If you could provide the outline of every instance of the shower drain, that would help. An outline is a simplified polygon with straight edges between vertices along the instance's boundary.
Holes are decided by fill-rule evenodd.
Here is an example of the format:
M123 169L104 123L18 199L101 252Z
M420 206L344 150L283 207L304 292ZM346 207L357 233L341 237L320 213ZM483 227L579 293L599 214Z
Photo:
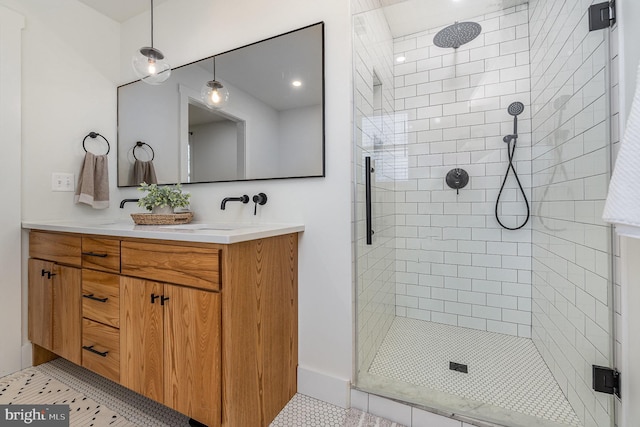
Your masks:
M468 366L465 364L463 364L449 361L449 369L455 371L464 373L468 373Z

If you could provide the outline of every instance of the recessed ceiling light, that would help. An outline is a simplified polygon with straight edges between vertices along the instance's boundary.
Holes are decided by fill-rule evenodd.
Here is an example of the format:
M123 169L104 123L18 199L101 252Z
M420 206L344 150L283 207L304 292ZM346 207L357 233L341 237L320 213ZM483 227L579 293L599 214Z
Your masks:
M405 61L406 61L406 57L404 56L399 56L396 58L396 62L401 63Z
M295 80L291 82L292 86L297 87L298 87L302 86L302 82L298 80Z

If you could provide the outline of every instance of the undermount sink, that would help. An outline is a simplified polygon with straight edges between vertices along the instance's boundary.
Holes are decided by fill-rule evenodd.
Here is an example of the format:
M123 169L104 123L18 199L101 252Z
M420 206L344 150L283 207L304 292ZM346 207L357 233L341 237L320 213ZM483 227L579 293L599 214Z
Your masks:
M239 224L201 224L196 223L192 224L183 224L175 225L165 226L161 227L175 230L192 230L203 231L210 230L214 231L225 230L234 230L240 228L245 228L247 225Z

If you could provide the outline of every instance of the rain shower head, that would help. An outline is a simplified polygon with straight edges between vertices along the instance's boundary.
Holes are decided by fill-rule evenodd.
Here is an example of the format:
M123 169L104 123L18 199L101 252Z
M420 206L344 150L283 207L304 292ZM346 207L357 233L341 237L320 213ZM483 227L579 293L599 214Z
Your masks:
M508 106L508 113L514 117L520 115L524 110L524 104L520 102L514 102Z
M435 35L433 41L436 46L443 48L452 48L456 49L462 45L474 40L481 32L482 28L480 24L473 22L455 22L454 24L444 28Z

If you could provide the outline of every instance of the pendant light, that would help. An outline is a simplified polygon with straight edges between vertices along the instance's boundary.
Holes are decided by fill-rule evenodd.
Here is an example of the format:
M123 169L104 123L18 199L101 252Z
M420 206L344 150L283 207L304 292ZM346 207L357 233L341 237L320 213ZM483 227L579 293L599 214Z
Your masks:
M171 72L171 67L165 59L163 54L160 50L153 48L153 18L154 14L153 9L153 0L150 0L151 4L151 47L141 47L134 55L132 62L133 68L136 75L144 82L151 85L158 85L169 79Z
M229 91L222 83L216 80L216 60L214 55L213 60L213 80L206 82L201 90L201 98L208 108L217 109L224 107L227 103L229 98Z

